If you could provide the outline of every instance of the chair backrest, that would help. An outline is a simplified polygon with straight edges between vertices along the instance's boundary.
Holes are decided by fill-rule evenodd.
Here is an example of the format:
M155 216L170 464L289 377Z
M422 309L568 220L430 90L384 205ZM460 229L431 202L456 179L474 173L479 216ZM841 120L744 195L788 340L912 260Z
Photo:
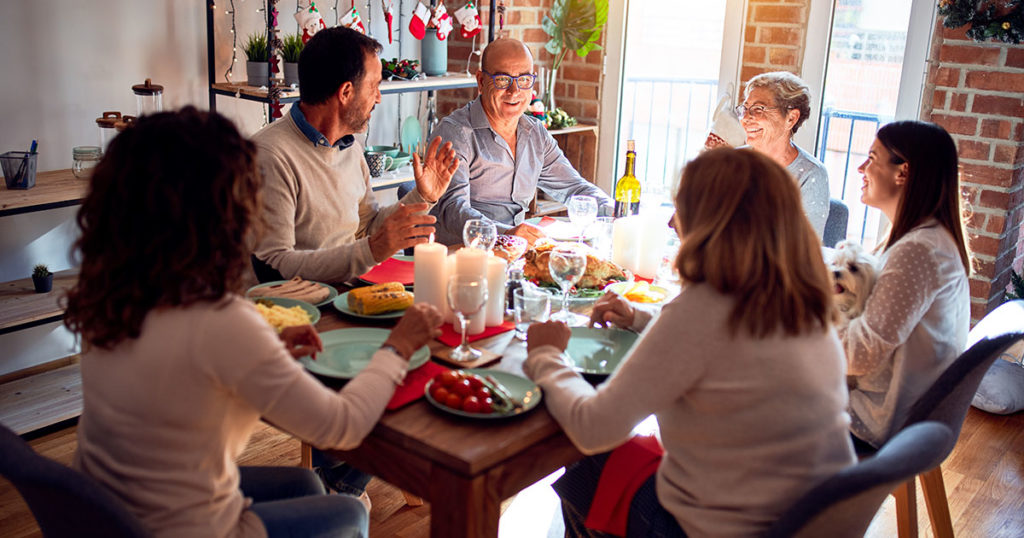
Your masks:
M848 226L849 212L848 208L842 201L832 198L829 203L829 210L823 234L822 241L823 245L832 249L838 243L846 239Z
M970 333L968 337L969 348L955 360L911 407L905 425L927 420L942 422L954 432L953 443L957 439L969 406L985 374L994 361L1011 346L1024 338L1024 300L1016 300L1002 305L984 317Z
M897 485L937 466L946 458L952 445L953 432L942 423L928 421L912 425L897 434L871 457L841 471L808 491L779 518L764 536L768 538L826 536L830 538L862 537L882 503Z
M22 439L8 428L0 425L0 474L13 483L28 505L45 537L72 537L93 536L116 537L141 537L149 535L135 516L128 512L124 505L99 483L84 474L38 454Z

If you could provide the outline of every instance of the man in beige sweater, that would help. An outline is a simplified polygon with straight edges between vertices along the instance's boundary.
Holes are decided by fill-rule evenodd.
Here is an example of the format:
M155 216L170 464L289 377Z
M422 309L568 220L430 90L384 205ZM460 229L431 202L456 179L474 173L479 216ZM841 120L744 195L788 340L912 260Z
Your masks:
M377 41L347 28L337 27L318 32L307 44L299 59L300 99L281 120L268 125L252 136L259 149L258 161L264 177L263 200L264 227L254 249L253 263L260 281L296 277L331 282L347 281L401 250L423 242L434 232L434 217L425 214L444 192L459 164L450 143L441 145L439 137L431 142L422 163L417 155L413 160L416 188L391 207L378 207L371 189L369 170L363 156L363 148L352 135L365 131L375 104L380 102L381 63L378 57L381 47Z

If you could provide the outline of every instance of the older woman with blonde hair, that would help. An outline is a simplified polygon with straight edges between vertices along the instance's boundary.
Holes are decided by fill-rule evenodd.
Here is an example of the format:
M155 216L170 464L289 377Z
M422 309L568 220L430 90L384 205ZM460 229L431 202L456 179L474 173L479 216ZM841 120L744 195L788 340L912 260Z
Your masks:
M571 331L563 324L551 322L530 327L525 372L543 388L547 407L579 450L588 455L610 451L628 440L633 427L653 413L657 417L664 451L655 476L647 480L631 500L627 535L751 536L761 533L806 490L854 461L846 414L845 357L831 322L831 285L814 231L800 210L800 194L789 173L756 150L725 148L710 150L686 165L676 198L675 227L682 243L675 263L685 286L656 318L610 293L596 303L591 321L643 331L636 345L605 383L595 389L562 360ZM556 483L570 535L604 535L581 526L609 457L604 453L581 461Z
M792 73L779 71L760 74L748 81L744 94L744 103L735 109L746 132L748 145L768 156L795 177L800 189L803 208L818 237L822 238L829 211L829 185L827 171L822 163L811 154L798 146L792 140L797 131L810 115L810 89L804 81Z

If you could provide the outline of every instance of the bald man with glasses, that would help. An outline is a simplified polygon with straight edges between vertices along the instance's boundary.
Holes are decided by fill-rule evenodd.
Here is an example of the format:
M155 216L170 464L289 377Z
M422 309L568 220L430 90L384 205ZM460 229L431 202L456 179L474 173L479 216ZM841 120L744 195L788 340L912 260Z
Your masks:
M466 219L483 219L493 221L500 233L519 235L531 242L544 235L540 229L524 222L527 210L538 189L564 204L572 195L588 195L597 198L601 214L611 215L613 202L603 191L582 177L572 166L542 123L524 113L531 100L536 79L531 51L522 42L512 39L499 39L488 45L483 54L477 76L479 97L442 120L433 133L452 145L461 164L454 174L447 190L430 212L437 218L437 241L447 244L462 244L462 229Z

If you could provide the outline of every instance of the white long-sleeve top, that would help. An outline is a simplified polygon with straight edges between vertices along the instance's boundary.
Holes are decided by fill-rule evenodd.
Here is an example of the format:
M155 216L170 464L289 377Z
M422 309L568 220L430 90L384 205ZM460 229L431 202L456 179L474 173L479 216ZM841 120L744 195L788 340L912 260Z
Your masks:
M143 525L158 537L265 537L265 529L240 492L237 461L260 417L318 447L347 449L358 445L380 418L396 384L404 379L407 362L390 351L377 351L368 367L338 392L328 389L310 375L290 356L277 335L251 304L235 295L221 301L149 312L138 339L124 341L111 350L94 349L82 355L84 410L77 430L78 448L73 465L101 482L141 519Z
M546 406L581 452L591 454L610 450L627 440L633 427L652 413L656 415L665 452L657 473L656 488L659 501L675 517L688 536L751 536L759 534L802 494L826 477L855 462L848 432L849 418L846 412L845 361L834 329L788 337L779 332L764 338L753 338L742 329L733 336L726 323L735 300L704 284L693 284L665 306L653 324L649 313L638 311L633 328L647 326L633 349L606 382L595 389L567 366L557 348L545 345L531 351L523 369L543 388Z
M850 394L851 431L862 439L879 447L902 425L911 406L965 348L970 321L970 304L968 280L955 243L950 233L934 219L930 219L907 234L880 255L881 270L861 316L854 319L839 333L847 354L849 375L856 381Z

